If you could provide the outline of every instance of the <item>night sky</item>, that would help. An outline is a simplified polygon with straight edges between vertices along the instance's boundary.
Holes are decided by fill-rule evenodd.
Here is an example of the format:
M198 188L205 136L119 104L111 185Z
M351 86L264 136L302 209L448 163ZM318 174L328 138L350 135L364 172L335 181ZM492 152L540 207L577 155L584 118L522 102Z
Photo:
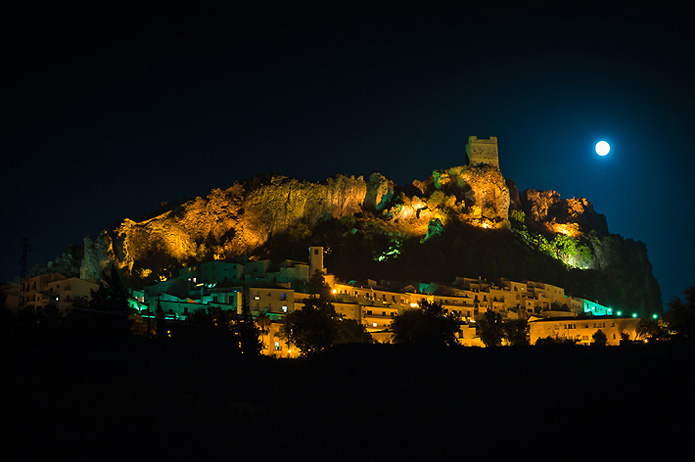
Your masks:
M645 243L665 302L695 283L693 231L693 148L695 67L692 62L693 34L687 9L647 9L625 1L607 9L603 2L574 2L572 9L557 6L567 2L533 2L531 6L489 1L470 7L388 2L275 2L255 1L205 9L164 4L156 8L94 1L91 7L27 4L2 7L2 79L0 280L10 280L19 273L20 237L27 236L30 242L29 265L48 262L68 245L128 218L137 219L158 208L161 202L178 202L266 171L318 181L337 173L367 176L376 170L400 185L427 178L433 170L464 164L467 136L498 136L501 172L521 189L555 189L564 197L587 197L607 219L610 231ZM612 153L600 159L592 148L602 138L611 143Z

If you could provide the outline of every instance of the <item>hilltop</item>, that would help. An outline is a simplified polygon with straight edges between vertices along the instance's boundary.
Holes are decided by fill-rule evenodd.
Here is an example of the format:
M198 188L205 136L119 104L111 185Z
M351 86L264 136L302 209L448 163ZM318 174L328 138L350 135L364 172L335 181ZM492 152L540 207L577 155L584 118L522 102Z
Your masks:
M304 260L308 245L322 245L326 250L326 267L345 280L366 278L451 281L457 276L538 280L564 287L567 293L637 313L662 311L659 285L654 279L645 244L609 232L607 221L586 198L563 198L556 191L518 190L513 181L505 179L497 166L479 162L435 171L425 179L399 186L378 172L366 178L339 174L317 183L272 173L237 182L226 189L213 189L206 197L198 197L142 221L124 219L118 227L85 238L80 265L80 277L87 279L99 278L103 269L112 262L129 275L135 287L175 274L180 267L201 261L269 258L278 262L288 258Z

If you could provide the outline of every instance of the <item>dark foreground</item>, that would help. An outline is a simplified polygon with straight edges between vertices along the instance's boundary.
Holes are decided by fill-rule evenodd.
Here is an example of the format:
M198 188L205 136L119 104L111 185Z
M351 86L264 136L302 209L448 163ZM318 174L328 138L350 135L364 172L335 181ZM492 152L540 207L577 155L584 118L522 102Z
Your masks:
M53 343L12 344L3 351L2 395L2 460L37 460L190 459L285 460L308 459L343 460L355 457L411 460L423 456L428 460L526 458L569 460L645 454L645 450L658 450L661 459L688 445L694 436L695 360L693 347L679 345L636 346L615 348L543 347L487 349L421 350L385 346L345 347L306 360L243 359L227 355L211 346L185 347L136 342L115 344Z

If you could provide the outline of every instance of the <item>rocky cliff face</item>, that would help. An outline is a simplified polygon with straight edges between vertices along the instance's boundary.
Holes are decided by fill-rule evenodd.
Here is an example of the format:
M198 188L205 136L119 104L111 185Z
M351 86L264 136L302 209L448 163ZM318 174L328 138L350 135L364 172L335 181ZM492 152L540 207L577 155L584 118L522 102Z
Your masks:
M241 230L247 250L260 246L272 235L289 231L294 226L302 225L310 228L319 221L331 218L338 219L361 212L367 191L367 186L362 177L349 177L338 175L328 179L323 183L314 183L281 177L273 177L271 183L249 190L243 202L245 213Z
M608 234L608 229L605 216L599 214L594 211L593 206L586 198L580 198L562 199L557 191L539 191L532 188L523 192L521 199L522 206L532 221L544 230L553 233L561 233L572 237L576 237L594 231L600 234Z
M84 238L84 250L82 260L80 267L80 278L85 279L100 279L103 272L109 265L118 263L113 251L113 242L112 238L107 231L104 231L97 236L88 236Z
M365 214L370 214L394 232L409 236L423 236L434 219L445 224L452 220L493 228L503 227L508 220L509 191L499 170L489 166L474 167L456 167L434 173L414 195L398 190L395 184L378 173L372 174L366 183L362 177L335 176L320 183L297 180L278 175L237 183L225 190L215 189L205 198L199 197L163 214L141 222L125 219L118 228L97 237L86 237L82 275L96 279L107 261L111 261L140 275L158 271L159 267L209 259L223 259L252 254L264 245L271 236L286 233L309 235L313 227L321 221Z
M237 183L225 190L215 189L205 198L199 197L163 214L142 222L125 219L118 228L99 236L86 238L82 274L89 278L98 278L108 260L143 277L165 266L174 266L183 262L222 259L251 254L265 244L271 235L300 230L310 230L318 221L330 218L339 218L361 212L368 187L363 179L339 175L319 184L277 176L255 179L249 182Z
M277 175L260 177L236 183L226 190L214 189L205 197L198 197L156 217L141 222L125 219L117 229L106 231L100 236L86 238L81 273L84 278L98 278L105 267L112 262L139 278L155 277L164 269L171 270L191 262L249 256L266 251L270 240L279 236L303 248L323 239L314 233L320 223L349 223L351 235L359 231L369 240L386 242L391 255L397 255L397 243L409 238L422 240L451 226L466 226L514 234L535 250L563 262L567 268L603 271L623 268L626 257L640 268L640 278L653 279L644 245L609 235L605 217L595 212L590 202L583 198L562 199L556 191L526 190L520 194L514 183L505 179L497 168L485 165L456 167L435 171L426 180L415 180L411 185L399 187L379 173L372 174L367 181L360 177L337 175L321 182L309 182ZM457 246L476 245L458 241ZM384 235L383 239L373 239L375 234ZM645 285L655 286L650 280Z

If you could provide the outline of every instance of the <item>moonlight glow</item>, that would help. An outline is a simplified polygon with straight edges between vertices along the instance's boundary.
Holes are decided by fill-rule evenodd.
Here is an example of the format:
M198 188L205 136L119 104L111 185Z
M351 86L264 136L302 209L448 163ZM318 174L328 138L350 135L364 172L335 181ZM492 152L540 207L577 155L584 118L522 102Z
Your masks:
M601 141L596 144L595 148L596 152L599 156L603 156L607 155L610 151L610 144L605 141Z

